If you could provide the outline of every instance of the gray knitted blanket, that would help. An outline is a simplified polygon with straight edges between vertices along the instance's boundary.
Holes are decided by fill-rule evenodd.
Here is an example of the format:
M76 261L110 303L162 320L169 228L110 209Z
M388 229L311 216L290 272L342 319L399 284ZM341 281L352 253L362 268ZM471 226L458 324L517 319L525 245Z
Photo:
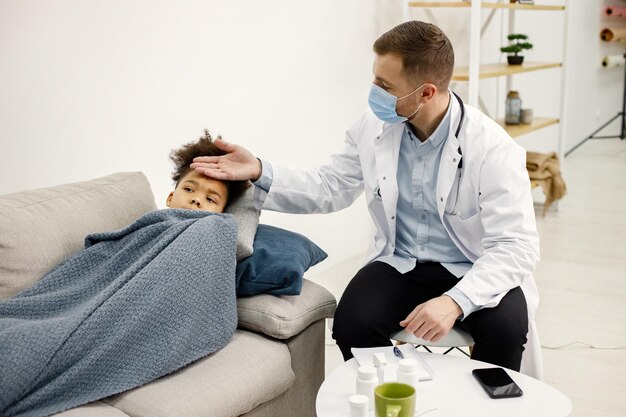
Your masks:
M85 249L67 259L46 275L33 287L0 304L0 416L46 416L143 385L220 349L228 343L237 325L235 282L236 223L230 215L174 209L152 211L122 231L89 235L85 241Z

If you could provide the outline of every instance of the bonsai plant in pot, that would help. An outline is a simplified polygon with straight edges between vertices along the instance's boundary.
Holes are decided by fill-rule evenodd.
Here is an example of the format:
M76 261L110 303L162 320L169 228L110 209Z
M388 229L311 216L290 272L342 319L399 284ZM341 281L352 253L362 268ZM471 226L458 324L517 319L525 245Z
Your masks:
M514 43L500 48L501 52L505 53L512 54L507 56L508 63L511 65L519 65L523 63L524 55L517 55L524 50L528 50L533 48L532 44L526 41L528 38L528 36L524 34L509 34L507 38Z

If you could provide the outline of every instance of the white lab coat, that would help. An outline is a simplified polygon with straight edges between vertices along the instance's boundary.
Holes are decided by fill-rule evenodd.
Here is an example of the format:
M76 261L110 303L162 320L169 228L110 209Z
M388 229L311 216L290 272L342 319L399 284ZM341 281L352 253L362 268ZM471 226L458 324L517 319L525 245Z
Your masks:
M528 305L529 323L528 341L523 355L521 372L541 379L542 371L541 349L534 319L538 304L538 292L532 273L539 259L539 240L536 226L529 178L525 167L526 153L499 125L471 106L465 104L465 116L458 140L454 135L460 119L460 105L452 95L451 123L440 164L436 194L439 216L452 240L474 265L456 286L475 304L484 307L495 307L510 289L521 286ZM273 166L273 183L263 205L264 209L293 213L325 213L340 210L350 205L365 190L369 212L375 224L375 232L368 249L365 264L394 253L398 193L397 176L398 157L404 124L390 125L379 120L371 111L367 111L347 132L343 152L333 155L330 163L319 168L304 170ZM459 144L462 152L463 164L460 186L458 172ZM380 196L375 192L380 186ZM455 207L458 186L458 200Z

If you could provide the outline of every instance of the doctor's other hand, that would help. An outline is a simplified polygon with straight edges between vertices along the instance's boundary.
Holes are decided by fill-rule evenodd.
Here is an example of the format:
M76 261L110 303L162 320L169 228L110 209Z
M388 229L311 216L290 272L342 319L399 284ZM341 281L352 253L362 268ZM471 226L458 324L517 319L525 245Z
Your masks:
M209 156L195 157L190 167L200 173L212 178L219 180L250 180L254 181L258 180L262 172L262 163L250 152L242 146L229 143L218 137L214 142L216 146L228 154L220 156Z
M447 334L454 325L456 320L462 313L462 311L458 304L450 297L446 295L442 295L419 305L403 320L399 324L403 327L406 333L413 334L417 337L433 342L437 342Z

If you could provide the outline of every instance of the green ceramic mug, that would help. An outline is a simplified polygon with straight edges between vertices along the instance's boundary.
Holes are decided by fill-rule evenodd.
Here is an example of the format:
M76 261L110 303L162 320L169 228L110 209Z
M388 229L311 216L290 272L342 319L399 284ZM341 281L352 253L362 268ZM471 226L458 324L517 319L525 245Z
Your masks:
M374 391L375 397L375 408L377 417L413 417L415 412L415 407L416 393L415 388L407 384L391 382L393 383L385 383L377 386Z

